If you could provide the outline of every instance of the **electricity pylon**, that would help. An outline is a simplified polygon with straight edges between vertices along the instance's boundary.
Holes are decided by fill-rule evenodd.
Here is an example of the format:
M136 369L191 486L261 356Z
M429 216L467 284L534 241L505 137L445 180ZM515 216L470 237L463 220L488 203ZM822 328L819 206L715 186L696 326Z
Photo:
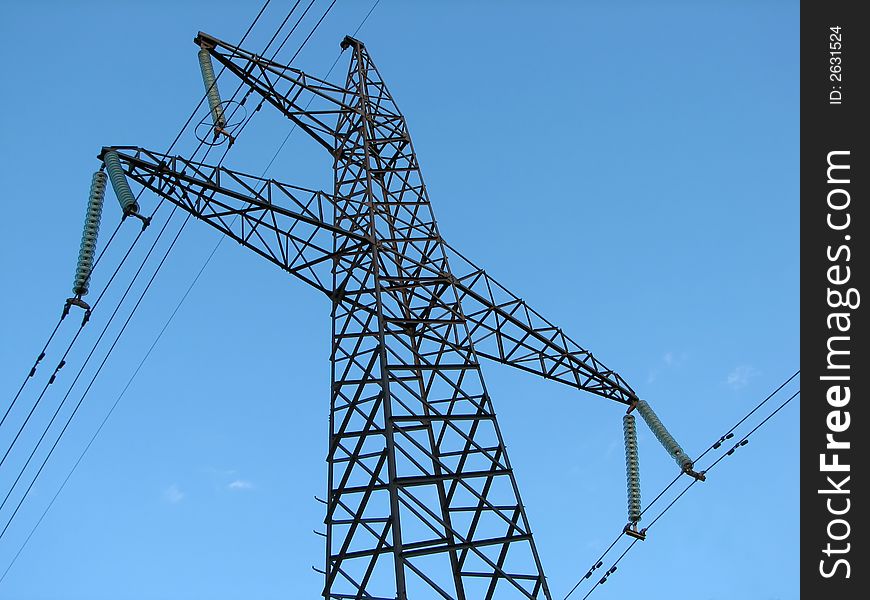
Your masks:
M332 305L331 387L324 598L398 600L512 598L552 598L480 367L480 358L488 358L630 406L639 400L628 384L524 302L447 244L439 233L406 124L362 42L346 36L341 46L352 51L345 86L332 84L200 33L195 42L327 150L333 160L334 188L329 194L133 147L105 147L99 158L119 159L125 175L327 295ZM326 108L309 110L312 99ZM222 113L214 126L226 125Z

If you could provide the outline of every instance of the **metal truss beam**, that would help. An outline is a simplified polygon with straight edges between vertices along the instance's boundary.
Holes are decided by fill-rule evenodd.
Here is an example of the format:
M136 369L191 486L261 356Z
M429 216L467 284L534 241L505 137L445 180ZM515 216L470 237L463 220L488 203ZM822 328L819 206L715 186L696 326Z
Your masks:
M200 31L193 42L208 50L212 57L225 67L313 138L329 152L334 152L333 140L336 134L335 121L341 114L354 111L356 107L345 102L346 90L339 86L247 51Z
M332 303L331 384L323 598L415 600L429 599L551 598L529 523L480 367L482 356L627 405L638 398L625 381L516 296L444 242L436 222L406 123L363 43L348 37L341 44L351 55L345 85L336 85L200 33L195 41L260 96L326 148L333 159L334 189L330 194L138 148L114 147L128 177L327 295Z
M329 278L331 263L336 258L332 248L332 233L337 232L348 238L350 249L371 244L365 237L335 227L331 222L334 203L328 194L207 164L196 162L177 156L171 156L136 147L113 147L117 152L128 178L208 224L303 281L328 295L333 291ZM103 155L109 148L104 148L99 157Z
M329 234L337 233L357 242L351 249L359 249L372 242L368 237L334 226L330 221L336 199L330 194L160 153L137 147L115 147L129 178L173 203L317 289L332 297L335 291L329 280L330 261L335 259ZM418 265L421 271L430 273L412 278L387 277L383 284L387 291L411 290L416 287L432 287L438 295L452 287L457 292L464 317L469 323L472 342L478 355L628 405L638 397L620 375L604 366L594 355L571 340L564 332L444 241L452 260L453 280L423 265ZM422 328L417 332L426 336L425 326L436 324L433 320L397 319L396 324ZM410 237L407 242L437 241L433 238ZM345 290L341 300L351 301L355 293ZM382 252L396 254L395 248L385 247Z

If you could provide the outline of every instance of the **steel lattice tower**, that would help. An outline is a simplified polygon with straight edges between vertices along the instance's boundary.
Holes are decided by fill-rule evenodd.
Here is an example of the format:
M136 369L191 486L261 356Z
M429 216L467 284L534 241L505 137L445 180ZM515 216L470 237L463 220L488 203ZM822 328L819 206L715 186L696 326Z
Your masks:
M332 304L332 364L324 598L412 599L551 598L508 456L480 368L481 356L629 405L639 400L624 380L450 246L440 236L405 121L361 41L346 37L341 46L352 51L345 86L337 86L200 33L195 42L319 143L332 155L335 180L330 194L134 147L104 148L118 156L128 179L154 192L326 294ZM326 109L308 109L313 99Z

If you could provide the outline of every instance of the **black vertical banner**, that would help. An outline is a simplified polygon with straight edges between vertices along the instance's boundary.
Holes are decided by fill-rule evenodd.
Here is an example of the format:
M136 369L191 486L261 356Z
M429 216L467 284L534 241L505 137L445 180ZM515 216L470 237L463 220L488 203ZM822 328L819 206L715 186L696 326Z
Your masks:
M866 404L870 399L870 362L865 351L868 343L867 311L870 307L870 291L866 287L868 269L867 240L870 235L867 138L870 104L866 89L870 52L867 42L870 22L859 17L859 2L824 2L818 0L801 4L801 500L801 594L807 598L854 599L867 598L870 566L867 549L870 544L866 527L868 473L866 466L870 434Z

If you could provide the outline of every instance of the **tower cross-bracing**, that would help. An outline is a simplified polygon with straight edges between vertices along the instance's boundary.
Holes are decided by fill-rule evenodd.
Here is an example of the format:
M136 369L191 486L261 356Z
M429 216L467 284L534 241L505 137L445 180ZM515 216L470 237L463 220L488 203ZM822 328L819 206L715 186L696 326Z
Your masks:
M362 42L347 36L341 44L351 55L345 85L333 84L201 33L196 38L204 65L213 58L320 144L331 158L335 178L332 191L317 191L135 147L105 147L99 157L138 188L147 188L323 293L332 307L331 381L325 533L324 598L396 600L514 598L551 598L532 532L481 369L481 359L494 360L635 408L640 400L625 381L483 270L460 254L441 237L405 120ZM215 138L227 125L223 113L214 108Z

